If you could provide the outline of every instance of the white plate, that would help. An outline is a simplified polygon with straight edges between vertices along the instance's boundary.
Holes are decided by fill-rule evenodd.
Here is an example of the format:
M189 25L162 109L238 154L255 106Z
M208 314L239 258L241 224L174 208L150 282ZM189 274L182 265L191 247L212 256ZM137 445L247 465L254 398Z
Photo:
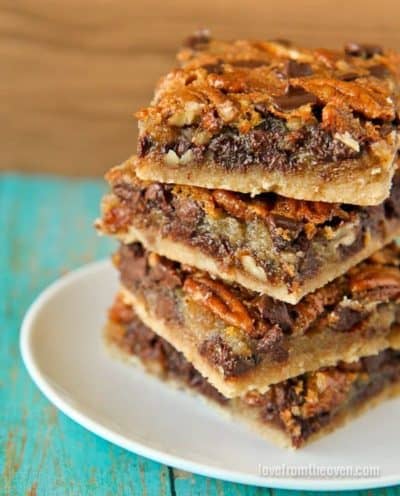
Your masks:
M67 415L92 432L128 450L183 470L231 481L276 488L326 490L360 489L393 485L400 482L400 430L399 426L400 400L391 401L377 408L346 427L298 452L286 452L260 439L245 426L235 424L207 405L195 398L170 388L135 368L111 359L103 347L101 336L106 313L117 287L116 275L108 260L89 265L69 274L53 284L36 299L23 320L21 335L21 347L23 359L32 378L48 399ZM313 476L317 471L348 470L371 466L379 467L380 475L373 477L334 477ZM298 474L304 467L309 476L290 476ZM266 470L275 470L275 475L266 475ZM260 474L260 464L265 472Z

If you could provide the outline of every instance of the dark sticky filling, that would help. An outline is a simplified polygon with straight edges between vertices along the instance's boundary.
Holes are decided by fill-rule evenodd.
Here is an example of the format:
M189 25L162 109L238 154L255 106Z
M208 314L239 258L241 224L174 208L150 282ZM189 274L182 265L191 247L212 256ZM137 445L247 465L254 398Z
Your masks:
M357 159L362 155L368 146L367 142L359 142L359 150L355 150L333 137L331 133L323 129L320 124L308 125L292 132L288 129L284 120L267 114L261 124L247 133L241 133L235 128L226 126L205 145L195 145L182 133L175 142L164 144L155 143L151 136L145 135L140 138L138 148L138 157L144 157L153 153L165 155L172 149L179 158L189 150L193 153L193 163L201 163L205 161L212 161L221 166L228 171L246 171L250 165L257 164L267 171L278 170L288 172L304 165L311 166L318 163L338 162L349 159Z
M335 367L326 368L314 373L308 373L273 386L264 394L250 392L241 400L228 400L213 387L183 356L168 343L153 332L136 317L131 308L123 304L118 298L110 311L110 320L121 326L122 332L114 333L111 337L116 344L130 354L137 356L148 366L157 366L157 370L166 378L178 380L189 387L221 404L229 405L231 401L242 401L250 408L257 409L260 421L270 423L283 430L289 435L294 446L299 447L312 435L316 433L333 419L336 414L358 404L379 393L385 386L400 380L400 352L387 350L374 357L365 358L351 364L340 364Z
M400 293L400 273L397 267L398 254L394 245L379 253L384 259L380 264L372 260L359 265L349 273L305 297L295 306L253 292L235 284L228 285L218 280L212 280L205 274L145 251L139 243L121 245L117 259L121 280L126 288L146 300L146 304L153 309L156 317L173 326L185 326L182 304L186 300L195 302L202 307L201 320L207 314L212 315L231 330L229 334L215 332L210 328L198 346L199 351L207 361L221 369L227 378L241 376L265 359L277 364L286 363L289 357L288 349L290 336L300 336L309 332L331 331L340 333L353 332L363 335L389 331L385 322L380 329L376 321L371 329L370 318L379 315L381 311L393 314L393 322L398 321L397 303ZM239 353L231 347L232 332L246 347Z
M290 290L297 285L316 276L323 268L325 261L338 263L358 253L365 247L368 233L375 239L386 237L385 222L399 219L400 174L396 173L394 179L390 197L377 207L360 207L348 205L335 206L337 211L317 222L285 216L284 208L278 215L272 208L270 213L257 219L269 234L272 249L268 250L266 259L259 255L262 250L256 250L244 233L236 240L233 234L227 234L226 229L212 228L209 215L205 210L201 201L197 201L194 195L175 193L172 185L156 183L148 185L138 183L137 185L120 182L113 185L113 192L121 202L105 214L104 221L110 232L126 231L132 222L137 229L158 229L161 236L196 248L226 267L234 267L243 270L242 263L237 253L243 250L253 258L257 266L263 269L266 277L271 284L286 284ZM209 194L214 206L222 213L221 220L215 220L215 226L228 218L233 218L239 222L241 233L246 232L245 225L249 226L247 218L242 216L241 205L246 209L251 200L270 207L283 198L273 194L261 195L252 200L246 195L221 192L233 197L233 205L227 210L224 204L216 203L213 196ZM333 233L347 224L351 226L348 233L354 233L354 239L351 244L341 244L331 253L328 249L330 242L327 232ZM286 200L292 203L295 212L304 207L311 210L320 204L292 200ZM282 259L282 252L296 257L289 268ZM261 237L259 243L265 243Z

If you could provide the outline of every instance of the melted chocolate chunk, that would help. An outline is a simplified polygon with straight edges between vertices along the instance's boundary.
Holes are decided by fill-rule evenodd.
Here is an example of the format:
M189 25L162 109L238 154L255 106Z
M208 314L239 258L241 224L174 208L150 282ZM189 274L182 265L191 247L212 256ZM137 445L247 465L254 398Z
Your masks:
M369 68L369 71L371 75L379 79L383 79L389 76L390 74L389 70L388 69L385 65L381 64L377 64Z
M202 29L197 31L192 35L187 38L186 39L183 44L184 47L189 48L194 50L198 50L205 49L207 45L211 39L211 35L209 29Z
M231 377L241 375L256 365L256 361L254 356L244 356L235 354L230 346L219 336L215 335L203 341L199 349L200 352L209 362L221 367L224 373L225 377Z
M286 64L286 73L288 78L294 78L308 76L313 74L313 71L311 65L307 63L300 63L294 60L289 60Z
M231 61L231 65L235 67L242 68L246 68L250 69L259 67L267 65L267 62L262 60L237 60L232 62Z
M365 319L368 314L369 313L361 311L348 307L338 306L335 312L337 319L332 327L336 331L342 332L345 331L351 331L353 327Z
M179 199L175 196L173 203L175 209L175 213L180 221L191 229L195 229L200 221L204 218L204 212L200 206L196 201L189 199Z
M284 332L288 333L292 330L293 322L288 310L288 305L280 300L274 300L266 295L262 295L257 299L256 305L259 311L262 318L267 320L271 323L279 326Z
M260 353L267 354L271 361L278 363L282 363L287 361L289 357L289 353L285 346L285 341L283 333L281 327L275 324L262 338L258 340L256 347L257 352Z
M361 57L367 59L371 58L375 55L383 55L383 48L377 45L367 44L361 44L353 42L349 42L345 47L345 54L352 56Z
M317 103L317 99L315 95L304 90L300 88L294 88L290 86L288 91L285 95L273 97L274 104L282 111L290 111L295 109L303 105L308 104L313 104Z
M133 185L123 182L124 183L119 183L114 185L113 188L113 192L120 198L125 201L132 201L132 200L136 202L137 200L136 196L137 196L138 192L140 197L140 191L136 190L133 186Z
M213 74L223 74L224 72L223 64L220 62L216 62L218 63L210 64L206 64L201 67L206 70L208 73Z
M168 213L172 210L170 205L171 197L170 190L169 192L170 187L159 183L152 183L146 190L144 195L144 199L151 205L157 206L159 208L164 212Z
M360 77L359 74L358 74L354 72L349 72L340 76L339 79L343 80L344 81L353 81L359 77Z

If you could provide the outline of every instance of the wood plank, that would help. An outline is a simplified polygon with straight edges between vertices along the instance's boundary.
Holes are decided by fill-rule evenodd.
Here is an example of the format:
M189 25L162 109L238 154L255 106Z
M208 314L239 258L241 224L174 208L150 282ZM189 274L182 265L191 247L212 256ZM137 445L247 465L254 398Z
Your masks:
M98 183L47 181L40 179L24 180L14 177L0 178L0 230L2 234L0 254L0 352L0 397L1 413L0 436L0 494L5 496L34 495L64 496L69 495L124 495L158 494L167 496L171 493L168 468L127 452L93 435L64 416L43 397L26 373L19 356L18 341L20 321L27 307L42 288L62 273L92 259L104 256L111 251L111 244L105 240L100 241L90 227L92 220L97 214L98 202L103 186Z
M308 0L297 3L288 0L233 2L218 0L197 2L148 0L128 1L71 0L67 2L54 2L50 0L2 0L0 6L0 57L2 64L0 83L0 107L2 111L0 126L0 169L34 170L78 175L103 174L108 167L125 159L136 150L136 125L132 113L149 102L155 82L173 64L174 54L182 39L197 28L207 25L216 36L226 38L272 38L281 37L290 38L306 45L341 45L348 40L371 41L400 49L398 22L399 4L397 0L384 0L380 2Z

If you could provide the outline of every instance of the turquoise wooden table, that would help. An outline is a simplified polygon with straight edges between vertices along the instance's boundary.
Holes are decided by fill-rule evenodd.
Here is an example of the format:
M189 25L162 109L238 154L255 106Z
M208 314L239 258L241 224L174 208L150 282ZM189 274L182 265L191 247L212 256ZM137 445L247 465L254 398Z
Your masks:
M0 444L0 496L39 495L53 496L120 495L246 495L251 496L269 494L284 495L297 494L292 492L254 488L215 480L178 471L127 452L95 436L70 420L51 405L32 383L23 366L18 347L19 326L25 311L37 294L49 283L64 273L85 263L109 255L113 246L110 241L97 238L91 225L98 212L98 204L105 185L100 181L78 181L62 180L45 177L27 177L15 175L2 175L0 179ZM400 495L400 487L382 490L346 494Z

